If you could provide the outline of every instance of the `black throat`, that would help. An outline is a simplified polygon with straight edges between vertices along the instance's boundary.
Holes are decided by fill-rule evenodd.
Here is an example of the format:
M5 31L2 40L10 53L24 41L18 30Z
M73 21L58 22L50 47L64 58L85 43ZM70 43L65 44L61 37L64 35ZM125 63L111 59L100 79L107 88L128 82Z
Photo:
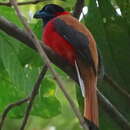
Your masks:
M43 25L45 26L51 19L56 18L54 17L51 16L51 17L42 18Z

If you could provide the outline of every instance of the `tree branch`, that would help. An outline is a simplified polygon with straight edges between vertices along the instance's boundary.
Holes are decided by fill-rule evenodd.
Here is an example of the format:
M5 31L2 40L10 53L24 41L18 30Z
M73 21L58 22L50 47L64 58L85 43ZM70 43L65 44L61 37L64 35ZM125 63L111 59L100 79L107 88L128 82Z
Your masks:
M78 19L82 11L85 1L86 0L77 0L77 1L74 8L73 16L77 18Z
M6 117L10 110L15 107L20 105L30 100L30 97L28 97L26 98L21 100L14 103L10 104L5 108L3 113L2 114L1 120L0 123L0 130L2 130L3 125Z
M127 119L126 121L126 118L117 110L115 106L112 105L110 101L103 96L100 91L97 91L99 96L97 97L99 97L99 101L102 102L102 107L103 105L104 109L107 113L107 114L117 121L120 126L121 126L123 130L130 130L130 123L129 123Z
M35 4L40 3L38 2L48 1L46 0L32 0L34 1L21 2L16 3L21 6L22 5ZM11 3L9 2L0 2L0 6L11 6Z
M116 82L107 74L104 75L104 80L109 83L109 85L117 90L126 97L130 100L130 95L124 88L123 90L124 87L119 86L117 82Z
M64 94L64 95L68 101L72 109L79 120L81 124L81 126L85 129L83 130L88 130L88 127L84 120L84 119L81 115L81 114L77 108L73 101L65 89L64 85L63 84L55 70L53 69L51 65L51 61L48 58L46 54L40 44L37 38L30 28L27 23L22 16L20 11L17 5L17 2L14 0L10 0L11 3L14 7L16 11L18 16L25 28L25 30L29 33L29 37L32 39L33 43L37 49L41 56L41 57L46 63L52 74L56 80L60 88Z
M22 124L20 130L24 130L26 124L28 119L29 115L30 114L33 103L33 102L35 98L38 93L40 86L41 83L43 78L44 78L45 75L48 69L48 68L45 64L44 67L43 67L41 72L38 77L37 81L36 81L31 94L30 96L30 100L27 108L25 114Z

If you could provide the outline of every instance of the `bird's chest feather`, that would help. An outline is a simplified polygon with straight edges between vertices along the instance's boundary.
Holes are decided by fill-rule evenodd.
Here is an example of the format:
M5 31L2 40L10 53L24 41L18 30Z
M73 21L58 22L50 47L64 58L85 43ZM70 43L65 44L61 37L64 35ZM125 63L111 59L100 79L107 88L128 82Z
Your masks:
M43 33L42 38L46 45L48 46L59 55L63 57L67 60L68 60L69 63L74 64L74 62L76 58L76 56L74 48L61 36L56 32L55 27L53 23L53 20L49 21L51 22L48 22L43 31Z

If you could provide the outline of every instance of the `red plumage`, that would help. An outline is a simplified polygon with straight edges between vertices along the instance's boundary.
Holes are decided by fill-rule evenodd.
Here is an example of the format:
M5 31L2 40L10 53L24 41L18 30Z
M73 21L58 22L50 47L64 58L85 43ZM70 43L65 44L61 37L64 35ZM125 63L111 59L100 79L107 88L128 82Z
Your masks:
M69 63L74 64L74 62L76 58L76 54L74 49L73 46L68 43L68 41L67 41L56 32L53 22L55 21L55 18L50 21L48 23L43 30L43 33L42 38L45 44L48 46L59 55L69 61ZM64 12L63 15L65 15Z

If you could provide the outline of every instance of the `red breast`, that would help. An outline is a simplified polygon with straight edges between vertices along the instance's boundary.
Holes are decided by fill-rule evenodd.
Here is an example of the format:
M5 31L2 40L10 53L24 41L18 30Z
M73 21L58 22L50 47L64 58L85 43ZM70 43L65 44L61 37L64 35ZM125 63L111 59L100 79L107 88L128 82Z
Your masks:
M42 38L46 45L47 45L54 51L59 55L63 57L67 60L72 64L74 64L74 62L76 58L76 54L74 49L70 43L69 43L55 31L55 28L53 23L57 17L53 19L48 22L43 31L43 33Z

